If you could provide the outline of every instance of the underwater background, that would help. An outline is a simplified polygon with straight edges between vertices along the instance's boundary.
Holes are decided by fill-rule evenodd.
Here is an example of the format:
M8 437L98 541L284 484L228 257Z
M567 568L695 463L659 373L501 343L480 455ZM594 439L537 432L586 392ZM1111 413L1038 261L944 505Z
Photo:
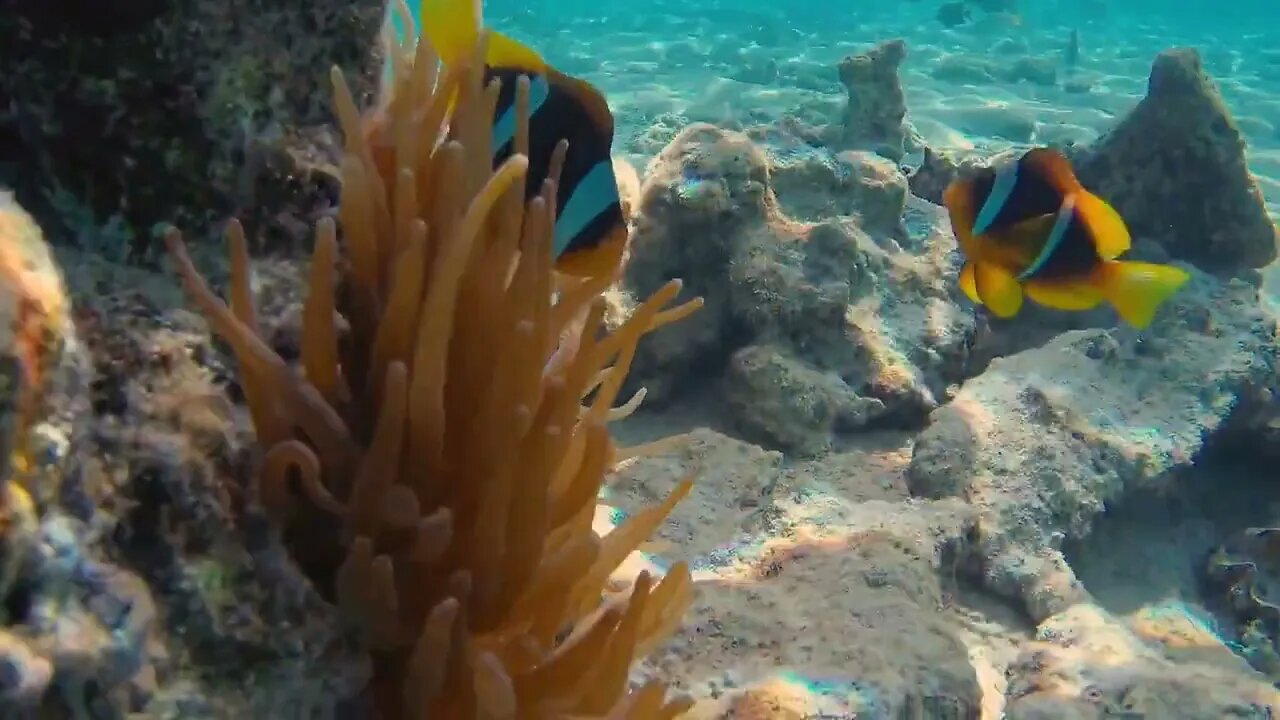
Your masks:
M389 261L376 299L359 296L352 226L404 201L385 165L388 88L383 23L396 15L382 0L0 0L0 537L0 720L36 718L665 718L906 719L1271 718L1280 712L1280 351L1280 5L1262 0L913 0L779 3L760 0L485 0L484 24L538 51L557 71L586 81L606 99L615 125L610 155L628 248L612 282L593 291L587 328L557 336L529 378L563 390L551 368L610 333L623 352L579 398L587 407L573 426L600 454L571 449L540 500L492 500L486 463L463 501L389 494L383 512L400 523L356 554L356 522L305 486L306 463L281 461L262 421L263 396L291 423L279 443L323 457L325 425L376 457L374 412L348 397L364 384L317 391L316 336L346 353L376 345L360 313L391 312ZM1116 208L1133 238L1127 258L1179 268L1189 276L1144 328L1130 327L1107 305L1065 311L1030 303L1002 318L961 287L966 257L944 197L948 188L1045 146L1061 150L1085 188ZM527 595L500 611L466 603L457 576L386 548L453 523L461 540L431 560L501 585L569 572L549 562L495 580L487 523L561 516L546 548L579 531L595 559L563 593L576 607L535 623ZM442 416L459 459L505 457L483 421L513 356L486 321L524 327L492 304L458 308L445 323L476 344L443 356ZM578 512L557 511L585 455L600 464ZM200 292L196 267L256 341L237 335ZM517 282L476 260L462 294ZM341 119L329 68L338 67L361 116ZM592 658L574 646L598 622L614 623ZM461 620L431 635L433 614L461 599ZM385 253L405 236L390 219L376 226ZM652 320L649 297L689 303ZM193 265L166 231L181 227ZM404 469L436 463L404 450ZM405 616L391 631L368 619Z
M1157 2L1053 1L1015 3L1016 14L984 14L977 2L968 22L949 29L938 21L940 3L917 1L861 4L805 3L801 8L767 3L707 3L655 2L639 13L626 6L569 0L553 9L505 0L489 4L487 11L515 36L534 44L562 69L590 80L608 94L618 125L617 147L639 166L684 123L703 122L732 126L797 117L811 119L844 103L844 89L830 70L848 51L849 45L900 37L907 41L911 57L901 68L910 121L927 147L985 154L1040 144L1088 143L1105 131L1144 95L1150 58L1166 47L1196 47L1249 146L1248 163L1263 189L1272 218L1280 211L1274 188L1280 173L1276 155L1280 134L1275 128L1280 64L1276 32L1269 24L1275 9L1266 3L1191 1L1170 5ZM1073 33L1077 33L1079 62L1070 60Z

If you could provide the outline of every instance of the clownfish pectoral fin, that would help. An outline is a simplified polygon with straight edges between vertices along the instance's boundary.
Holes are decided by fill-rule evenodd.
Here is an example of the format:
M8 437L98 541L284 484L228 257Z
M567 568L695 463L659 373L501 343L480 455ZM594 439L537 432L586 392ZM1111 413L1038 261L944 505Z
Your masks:
M1102 263L1097 273L1096 281L1102 294L1115 308L1122 319L1135 328L1142 329L1149 325L1159 307L1189 280L1190 274L1175 266L1129 261L1109 261Z
M1013 273L1003 267L993 263L975 262L974 267L975 289L983 305L987 307L998 317L1009 318L1017 314L1023 303L1023 290Z
M1025 283L1024 290L1028 298L1040 305L1061 310L1078 311L1089 310L1099 305L1104 300L1102 291L1086 280L1070 282L1033 279Z
M1043 147L1027 151L1020 160L1019 164L1041 178L1059 193L1065 195L1077 192L1083 189L1075 174L1070 162L1060 151L1051 148Z
M1105 260L1112 260L1127 252L1131 246L1131 236L1124 221L1117 211L1101 198L1085 190L1080 190L1075 197L1076 211L1084 223L1100 257Z
M966 296L974 303L979 305L983 304L979 296L977 289L974 263L970 262L966 262L961 269L959 276L959 286Z

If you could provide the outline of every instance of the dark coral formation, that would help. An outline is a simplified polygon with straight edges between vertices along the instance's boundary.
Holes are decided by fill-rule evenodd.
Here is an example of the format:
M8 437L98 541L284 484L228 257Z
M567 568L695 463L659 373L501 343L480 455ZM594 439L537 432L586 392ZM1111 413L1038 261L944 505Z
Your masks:
M961 164L947 154L927 147L923 151L923 158L920 165L912 170L908 178L908 186L913 194L936 205L942 205L945 188L961 173Z
M93 367L92 381L65 389L53 399L74 408L37 427L36 475L38 528L6 603L22 610L16 635L34 652L32 668L46 661L56 672L53 692L30 696L28 706L90 708L89 717L116 717L138 712L148 717L287 717L324 715L358 695L369 679L369 662L334 607L320 596L269 535L259 515L243 513L242 489L231 479L248 471L248 441L230 400L240 393L213 342L191 314L175 310L176 293L140 270L122 279L114 268L115 281L105 295L88 290L76 297L78 337ZM103 277L76 267L73 287L92 288L85 280ZM285 281L266 271L261 277L271 287L297 282L292 272Z
M842 121L842 128L837 143L840 147L873 150L892 160L900 160L905 152L904 144L907 134L903 123L906 113L905 99L897 70L907 55L906 43L899 38L881 43L867 52L844 58L838 65L839 78L848 95L848 101Z
M79 291L74 305L37 227L8 198L0 198L0 361L7 370L20 367L17 384L0 385L4 459L0 529L0 717L122 717L136 712L148 717L278 717L328 711L359 691L367 677L366 660L346 638L340 619L292 569L263 547L263 532L232 522L224 475L238 465L239 448L229 405L192 359L215 357L211 345L141 296L146 283L117 282L100 293L96 275L77 262L65 285ZM27 322L10 324L18 308L27 308ZM256 688L253 694L231 689L238 683Z
M1200 575L1207 603L1218 615L1236 645L1235 649L1257 669L1276 682L1280 682L1280 598L1275 591L1280 580L1280 528L1264 527L1244 529L1212 551L1205 560Z
M377 40L385 3L378 0L116 0L109 2L0 0L0 184L12 187L53 238L69 239L113 258L152 247L155 219L170 217L203 229L211 219L237 211L273 239L296 240L306 225L297 219L333 201L337 185L323 167L327 146L328 98L314 89L323 86L327 67L336 62L355 79L361 96L372 90L377 66Z
M1153 64L1146 97L1119 123L1077 160L1077 172L1083 183L1111 202L1127 221L1134 236L1156 239L1171 256L1192 262L1205 269L1230 274L1267 265L1277 258L1277 232L1265 208L1261 191L1249 171L1245 155L1246 143L1212 79L1206 74L1196 50L1183 48L1160 52Z

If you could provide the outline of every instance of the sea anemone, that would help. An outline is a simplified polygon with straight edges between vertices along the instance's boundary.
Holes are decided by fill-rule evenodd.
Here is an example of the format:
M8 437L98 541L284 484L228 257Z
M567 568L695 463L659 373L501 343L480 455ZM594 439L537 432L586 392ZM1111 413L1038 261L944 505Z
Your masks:
M234 352L261 453L249 496L273 519L295 560L358 626L375 659L370 699L381 718L667 718L688 709L688 699L668 699L664 681L629 686L630 665L676 629L693 596L688 566L677 562L660 581L643 572L624 592L606 593L608 576L652 533L691 486L687 478L664 500L601 537L591 527L597 496L620 452L607 431L607 421L626 412L612 408L642 336L697 309L699 299L665 310L681 289L677 279L660 288L615 330L606 329L602 293L617 277L565 280L553 271L552 245L559 166L555 161L539 195L526 202L529 90L527 79L516 87L521 120L512 156L494 169L489 129L500 87L483 81L484 33L469 60L443 69L425 39L414 48L392 47L395 89L373 114L362 117L339 70L332 73L338 115L345 137L339 222L319 221L304 314L300 373L269 347L260 334L250 287L247 242L238 223L228 226L232 268L228 306L197 273L176 230L168 231L166 242L190 296Z

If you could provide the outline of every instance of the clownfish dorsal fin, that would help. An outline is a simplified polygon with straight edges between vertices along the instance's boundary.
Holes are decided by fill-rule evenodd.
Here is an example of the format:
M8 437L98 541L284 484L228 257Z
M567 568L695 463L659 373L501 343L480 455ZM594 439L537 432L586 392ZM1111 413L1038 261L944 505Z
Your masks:
M1112 260L1128 252L1131 246L1131 237L1123 219L1116 210L1100 197L1082 189L1076 196L1076 209L1094 244L1099 256L1105 260Z
M535 74L541 74L549 72L549 67L539 53L518 41L489 28L488 30L488 43L485 60L486 65L490 67L500 67L518 69Z

